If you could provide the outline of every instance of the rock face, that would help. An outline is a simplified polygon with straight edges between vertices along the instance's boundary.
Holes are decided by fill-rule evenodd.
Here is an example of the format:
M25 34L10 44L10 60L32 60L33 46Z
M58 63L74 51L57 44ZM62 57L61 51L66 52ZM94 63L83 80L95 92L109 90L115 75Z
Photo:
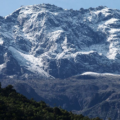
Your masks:
M79 11L73 10L66 10L53 5L47 4L39 4L41 5L26 6L21 7L10 15L5 17L0 17L0 78L6 78L4 77L21 79L44 78L62 78L62 79L70 77L74 75L89 71L94 72L105 73L103 72L112 73L120 73L120 61L119 63L120 55L120 11L115 9L110 9L102 6L95 8L83 9L82 7Z

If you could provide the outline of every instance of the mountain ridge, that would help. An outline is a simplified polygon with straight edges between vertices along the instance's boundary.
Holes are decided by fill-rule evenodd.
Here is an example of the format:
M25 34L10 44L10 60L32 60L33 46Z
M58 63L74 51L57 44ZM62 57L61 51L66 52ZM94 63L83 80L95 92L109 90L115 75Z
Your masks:
M50 79L59 78L64 79L75 75L90 71L92 72L105 73L120 73L119 67L120 67L119 57L120 51L119 41L120 23L120 10L110 9L106 7L100 6L96 8L83 9L77 10L66 10L61 8L54 5L46 4L41 4L39 5L23 6L11 14L5 17L0 18L0 46L2 50L0 53L1 55L0 73L3 79L6 75L8 78L27 79L34 79L45 78L45 79L52 78ZM16 66L13 71L14 72L9 73L10 69L9 64L13 64L10 58L13 58Z

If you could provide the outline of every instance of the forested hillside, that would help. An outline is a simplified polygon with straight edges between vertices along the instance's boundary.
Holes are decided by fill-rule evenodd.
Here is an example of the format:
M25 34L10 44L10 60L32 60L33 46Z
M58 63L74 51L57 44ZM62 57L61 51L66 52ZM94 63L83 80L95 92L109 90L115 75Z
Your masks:
M52 108L50 107L44 102L43 101L37 102L32 99L30 100L28 99L24 96L16 92L12 85L9 85L5 88L0 88L0 120L102 120L99 118L95 118L91 119L82 115L77 115L57 107Z

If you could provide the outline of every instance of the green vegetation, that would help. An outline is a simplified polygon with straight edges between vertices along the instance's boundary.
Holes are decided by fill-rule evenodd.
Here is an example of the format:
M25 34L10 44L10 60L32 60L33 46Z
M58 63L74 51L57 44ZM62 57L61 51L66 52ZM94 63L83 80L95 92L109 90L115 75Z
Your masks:
M71 112L67 112L67 111L57 107L52 108L47 105L46 104L45 102L41 101L42 102L37 102L32 99L30 100L25 97L22 95L16 92L16 91L11 84L5 88L1 88L1 84L0 86L0 120L100 120L102 119L98 118L91 119L82 115L78 115L74 114Z

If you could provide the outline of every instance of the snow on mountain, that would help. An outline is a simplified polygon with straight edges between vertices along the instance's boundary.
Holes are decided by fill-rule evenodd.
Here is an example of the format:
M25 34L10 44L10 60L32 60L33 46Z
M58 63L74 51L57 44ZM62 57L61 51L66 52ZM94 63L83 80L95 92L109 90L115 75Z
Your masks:
M39 5L23 6L11 14L5 17L0 17L0 55L1 59L0 62L0 66L5 66L0 68L0 73L2 78L5 76L15 76L18 78L23 78L27 75L27 76L31 76L30 78L37 76L44 78L66 78L78 74L89 71L93 72L106 73L120 73L120 61L119 63L120 55L120 38L119 40L120 32L120 11L115 9L111 9L106 7L100 6L96 8L82 9L78 10L66 10L56 6L48 4L41 4ZM13 69L11 73L11 69ZM14 66L17 65L17 67Z
M13 47L9 47L8 50L10 50L13 56L18 62L20 65L25 67L30 71L35 73L38 74L38 77L40 73L43 77L45 76L46 78L46 75L49 79L50 75L49 75L43 70L39 67L40 65L40 59L36 58L33 56L28 54L24 54L21 52L20 52L14 48Z
M119 74L115 74L107 73L100 73L90 72L86 72L81 74L82 76L86 75L97 76L120 76Z

